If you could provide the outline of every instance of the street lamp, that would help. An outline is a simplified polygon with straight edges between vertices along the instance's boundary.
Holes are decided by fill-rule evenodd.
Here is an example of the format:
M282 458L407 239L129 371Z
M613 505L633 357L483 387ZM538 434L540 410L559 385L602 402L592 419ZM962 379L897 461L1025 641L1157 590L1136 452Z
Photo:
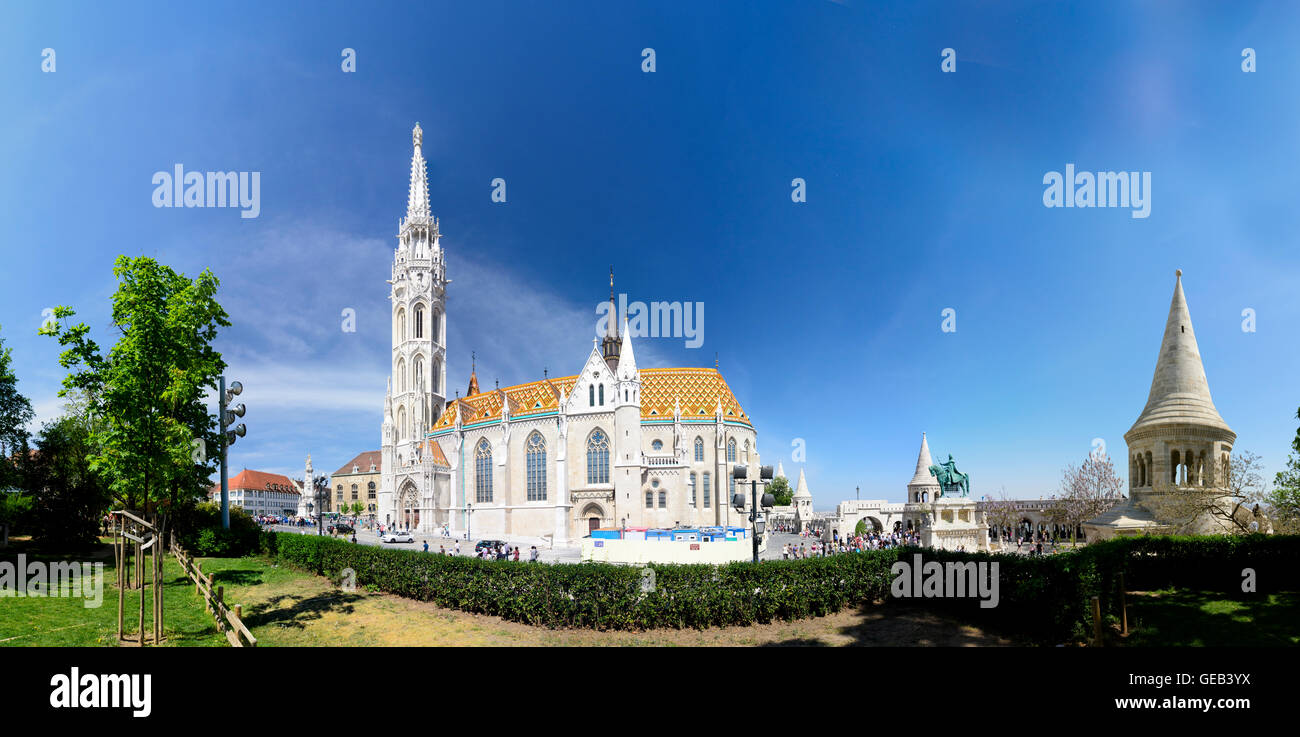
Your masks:
M227 466L228 459L227 448L235 443L237 438L246 436L246 426L242 423L230 427L237 418L242 418L246 411L245 405L241 403L230 407L230 403L234 397L242 394L242 382L234 381L227 390L225 375L219 377L219 417L221 444L220 469L221 512L223 528L229 529L228 471Z
M466 509L467 511L466 518L467 525L466 536L467 541L472 539L472 503L466 502Z
M759 563L759 543L765 531L765 518L759 511L760 500L756 489L761 482L765 487L773 478L773 470L770 465L762 466L757 475L750 478L746 464L738 464L732 467L734 478L742 481L748 477L751 485L751 506L750 519L753 529L753 563ZM744 492L738 492L733 496L732 505L739 512L743 512L745 504ZM761 500L762 509L771 509L775 504L774 495L765 491Z

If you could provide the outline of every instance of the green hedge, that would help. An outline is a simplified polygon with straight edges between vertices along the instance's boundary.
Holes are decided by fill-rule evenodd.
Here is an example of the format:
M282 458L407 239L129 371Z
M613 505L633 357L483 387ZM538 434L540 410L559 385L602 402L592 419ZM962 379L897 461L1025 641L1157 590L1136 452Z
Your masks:
M319 536L269 533L263 537L263 551L284 563L338 580L344 568L353 568L357 585L455 609L491 615L532 625L605 629L695 628L762 623L819 616L891 597L892 565L920 553L925 561L999 562L999 604L983 610L977 598L910 599L911 604L957 613L966 619L1037 642L1061 642L1085 638L1091 626L1090 596L1099 595L1108 614L1117 614L1119 577L1123 573L1128 591L1171 587L1240 592L1242 568L1255 568L1260 592L1300 590L1300 537L1138 538L1097 543L1073 552L1044 557L954 552L905 548L800 560L720 565L652 565L654 590L642 592L643 569L602 563L542 564L435 555L409 550L367 546Z

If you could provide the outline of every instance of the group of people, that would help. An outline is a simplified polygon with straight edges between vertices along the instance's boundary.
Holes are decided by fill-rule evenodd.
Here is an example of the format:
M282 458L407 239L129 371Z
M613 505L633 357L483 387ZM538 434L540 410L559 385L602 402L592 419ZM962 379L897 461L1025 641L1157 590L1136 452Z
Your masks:
M512 546L506 543L498 542L489 546L476 546L474 556L483 560L507 560L520 561L522 548L518 545ZM445 544L440 544L436 554L461 556L461 542L457 539L449 550ZM534 545L529 549L527 561L532 562L539 562L539 549ZM431 552L429 543L426 539L423 543L423 552Z
M921 546L920 535L911 531L886 533L874 532L841 539L837 533L833 533L831 542L824 541L817 535L800 535L813 538L811 543L786 544L782 546L782 558L787 560L807 558L908 546Z

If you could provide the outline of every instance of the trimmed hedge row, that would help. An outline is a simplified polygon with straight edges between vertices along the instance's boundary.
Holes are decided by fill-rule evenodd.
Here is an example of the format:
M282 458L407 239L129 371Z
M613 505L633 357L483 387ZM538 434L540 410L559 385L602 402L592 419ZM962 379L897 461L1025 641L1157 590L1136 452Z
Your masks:
M1094 544L1073 552L1043 557L953 552L904 548L799 560L719 565L650 565L648 569L599 563L539 564L426 554L418 551L367 546L319 536L271 533L264 537L264 551L280 562L337 580L345 567L354 570L357 585L468 612L488 614L532 625L605 629L697 628L787 621L833 613L848 607L891 598L892 564L921 554L923 561L998 562L999 568L998 606L984 609L977 598L917 598L909 601L921 606L959 613L961 617L1041 643L1084 639L1091 626L1090 596L1100 596L1108 615L1117 615L1119 578L1123 573L1128 591L1173 587L1218 591L1240 591L1243 567L1256 569L1259 592L1300 590L1300 537L1132 538ZM653 586L643 586L643 578L653 576Z

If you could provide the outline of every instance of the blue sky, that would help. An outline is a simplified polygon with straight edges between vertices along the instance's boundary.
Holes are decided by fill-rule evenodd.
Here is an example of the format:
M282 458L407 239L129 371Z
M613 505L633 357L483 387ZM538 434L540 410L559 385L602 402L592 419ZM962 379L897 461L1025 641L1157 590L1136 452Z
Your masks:
M306 452L326 471L378 445L389 343L386 279L406 198L412 124L423 125L431 198L449 258L449 385L463 389L475 350L483 387L576 373L586 356L611 262L628 299L705 302L704 345L689 350L682 339L642 339L635 348L646 366L719 366L759 430L759 450L795 476L792 441L805 442L808 480L820 509L854 494L901 501L923 429L936 454L953 454L979 494L1045 495L1100 437L1123 459L1123 436L1144 405L1178 267L1218 410L1271 473L1281 467L1296 429L1300 253L1295 244L1300 68L1293 3L850 3L476 3L444 4L291 3L8 6L0 30L1 219L0 320L21 384L44 419L59 412L57 344L36 335L45 307L72 305L106 343L112 260L120 253L153 255L189 274L213 268L235 325L219 339L233 378L244 381L249 434L232 449L232 466L300 474ZM261 216L242 220L235 209L153 208L151 176L180 162L188 170L261 171ZM1043 176L1070 163L1082 170L1152 172L1151 217L1135 220L1126 209L1045 209ZM957 73L940 72L942 48L957 50ZM507 203L491 202L491 179L507 180ZM1242 48L1256 49L1258 72L1241 72ZM356 49L357 72L341 72L341 49ZM791 181L807 180L807 203L791 202ZM341 310L357 310L357 332L341 331ZM942 309L956 309L957 332L942 332ZM55 49L56 72L41 72L42 49ZM656 72L640 71L644 47L655 49ZM1244 308L1256 310L1257 332L1242 332Z

